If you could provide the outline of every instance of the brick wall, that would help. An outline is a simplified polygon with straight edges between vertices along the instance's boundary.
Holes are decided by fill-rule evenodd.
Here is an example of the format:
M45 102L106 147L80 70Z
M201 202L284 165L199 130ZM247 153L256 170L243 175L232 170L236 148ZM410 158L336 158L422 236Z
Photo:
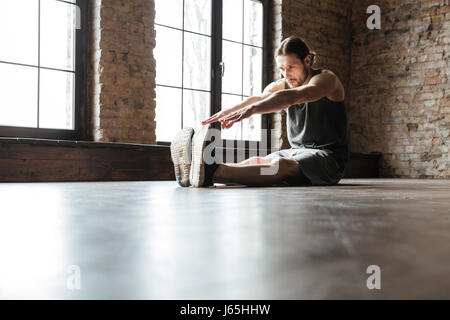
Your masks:
M349 100L350 68L350 40L351 42L350 11L349 2L346 3L339 0L327 0L323 1L307 0L285 0L281 1L275 1L275 7L273 11L281 13L280 31L282 39L295 35L299 36L305 40L313 51L317 53L314 67L317 68L323 67L331 70L336 73L341 80L346 90L347 96L346 106ZM284 112L275 115L273 121L274 135L280 139L276 144L284 148L288 148L289 144L286 137L285 118ZM280 44L280 37L275 36L273 41L274 49ZM278 78L280 74L274 73L274 77ZM273 23L276 25L276 17Z
M382 152L381 176L393 177L450 177L449 133L450 127L450 87L448 79L450 74L450 8L448 0L418 1L400 1L396 0L370 1L354 1L352 13L352 34L351 87L349 111L350 122L349 126L350 146L353 152ZM381 9L381 30L369 30L366 26L366 8L375 2Z
M93 0L91 4L92 19L91 46L92 68L90 89L92 112L92 134L94 141L144 143L155 143L155 63L153 55L153 49L155 45L154 18L154 0Z

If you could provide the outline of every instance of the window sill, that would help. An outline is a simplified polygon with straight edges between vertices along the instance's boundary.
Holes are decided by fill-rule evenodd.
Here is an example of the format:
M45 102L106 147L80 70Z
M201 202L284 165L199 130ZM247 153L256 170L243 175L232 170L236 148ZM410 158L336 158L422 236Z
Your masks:
M151 144L124 143L114 142L106 142L84 141L59 140L49 139L26 138L0 137L0 143L9 144L25 144L47 146L77 147L92 148L115 148L138 149L151 149L160 148L161 150L165 150L170 147L169 145Z

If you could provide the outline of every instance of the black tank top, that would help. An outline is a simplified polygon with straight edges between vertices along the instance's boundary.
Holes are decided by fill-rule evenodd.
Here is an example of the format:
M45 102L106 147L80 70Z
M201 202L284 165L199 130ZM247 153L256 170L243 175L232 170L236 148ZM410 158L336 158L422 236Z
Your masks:
M344 101L337 102L329 100L326 96L320 99L320 100L293 105L285 109L287 113L287 132L288 140L292 148L301 148L301 147L332 150L336 159L340 164L345 166L348 160L347 127L347 119ZM321 73L323 69L313 70L313 76ZM284 87L289 88L286 82Z

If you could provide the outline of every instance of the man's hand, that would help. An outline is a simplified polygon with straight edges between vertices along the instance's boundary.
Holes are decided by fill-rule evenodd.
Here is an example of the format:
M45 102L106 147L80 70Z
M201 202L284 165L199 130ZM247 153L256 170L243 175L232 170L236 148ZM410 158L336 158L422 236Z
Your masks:
M253 105L252 105L245 107L230 114L220 120L222 129L227 129L231 128L234 124L235 123L243 120L250 117L254 114L254 110Z
M227 110L221 111L215 114L209 118L203 121L202 120L202 125L206 125L207 124L216 122L220 121L227 116L233 112L232 108Z

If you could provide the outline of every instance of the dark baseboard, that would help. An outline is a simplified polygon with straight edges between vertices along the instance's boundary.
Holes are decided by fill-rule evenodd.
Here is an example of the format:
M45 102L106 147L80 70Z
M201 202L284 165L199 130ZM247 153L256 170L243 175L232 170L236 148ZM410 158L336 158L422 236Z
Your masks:
M38 139L0 138L0 182L42 182L85 181L126 181L175 180L170 155L170 150L169 146L116 143L104 143L80 141L69 141Z

